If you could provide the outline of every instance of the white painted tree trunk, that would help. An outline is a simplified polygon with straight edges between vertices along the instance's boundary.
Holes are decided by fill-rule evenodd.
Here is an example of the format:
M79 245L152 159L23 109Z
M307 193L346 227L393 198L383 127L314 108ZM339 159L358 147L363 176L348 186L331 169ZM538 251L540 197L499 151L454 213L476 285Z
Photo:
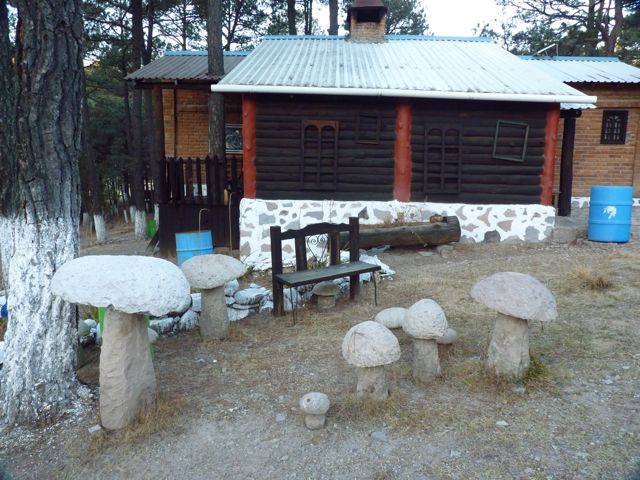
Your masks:
M107 232L105 220L103 214L94 215L94 223L96 238L97 243L103 243L107 242Z
M136 210L135 206L131 205L127 208L129 208L129 216L130 220L134 225L135 227L135 214Z
M130 223L128 212L128 211L125 207L123 210L123 214L124 220L126 224Z
M160 221L160 208L158 203L154 204L154 219L156 223L156 225L159 229Z
M85 227L89 227L91 226L91 222L90 215L88 212L83 212L82 217L82 226Z
M76 337L75 316L73 307L52 295L50 289L50 281L56 269L77 255L78 235L77 227L65 217L56 221L40 220L37 224L31 219L15 216L11 218L0 217L0 245L2 249L3 271L8 297L9 319L5 342L5 356L3 368L0 372L0 408L6 421L10 423L45 419L47 415L59 412L60 407L73 398L70 394L75 383L75 349Z
M136 208L134 217L135 219L135 239L142 240L147 238L146 229L146 212L143 210L137 210Z

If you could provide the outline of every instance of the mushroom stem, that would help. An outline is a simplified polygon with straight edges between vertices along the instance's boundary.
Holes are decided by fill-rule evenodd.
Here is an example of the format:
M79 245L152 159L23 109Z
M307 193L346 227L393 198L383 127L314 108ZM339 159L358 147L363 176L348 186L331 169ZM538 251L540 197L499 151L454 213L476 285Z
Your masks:
M413 365L413 378L426 384L430 382L441 373L437 344L435 339L422 339L414 338Z
M120 429L132 423L144 409L155 402L156 394L156 380L150 352L147 329L143 315L122 313L108 308L105 317L102 348L100 356L100 414L102 426L107 429Z
M323 413L322 415L318 414L317 415L313 414L307 414L304 419L306 427L311 430L317 430L323 428L325 424L325 416Z
M202 336L222 339L228 337L229 321L224 292L224 285L215 288L202 290L202 309L200 317L200 332Z
M521 378L528 369L530 364L529 349L529 334L528 321L518 318L502 314L498 314L495 323L492 338L489 347L487 364L488 368L494 371L497 375L510 377Z
M357 370L358 374L357 393L357 398L363 399L380 400L386 400L389 395L389 388L386 369L384 366L376 366L374 367L358 367Z
M318 309L322 311L327 310L333 309L334 308L336 303L335 298L335 296L319 295L317 297L317 301Z

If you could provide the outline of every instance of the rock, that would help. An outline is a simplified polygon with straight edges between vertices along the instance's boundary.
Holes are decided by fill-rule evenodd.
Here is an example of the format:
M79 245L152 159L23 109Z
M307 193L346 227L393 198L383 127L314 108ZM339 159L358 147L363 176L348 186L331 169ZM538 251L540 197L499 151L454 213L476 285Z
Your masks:
M386 442L387 438L385 433L381 431L375 431L371 433L370 436L373 440L381 442Z
M381 311L375 315L374 320L379 323L390 329L400 328L403 326L405 317L406 315L407 309L402 307L391 307Z
M150 321L150 327L158 333L161 334L166 334L170 333L174 330L174 326L176 322L173 317L164 317L166 318L155 319Z
M219 287L230 281L238 278L242 276L246 273L247 269L246 265L234 258L227 255L212 254L210 255L199 255L192 257L183 263L181 268L192 287L200 289L211 289Z
M350 329L343 339L342 348L342 355L349 364L359 367L372 367L389 364L397 361L400 357L400 347L397 339L390 330L379 323L372 321L366 321L356 325Z
M224 288L225 296L232 297L239 288L239 283L237 279L235 279L228 282L226 282Z
M192 293L191 296L192 301L191 304L190 310L200 313L202 308L201 303L201 293Z
M331 281L324 281L319 283L315 284L312 290L312 293L317 296L325 296L334 297L338 294L340 290L338 285Z
M91 329L93 329L97 327L98 326L97 322L93 319L89 318L82 321Z
M283 298L284 296L284 308L285 312L290 312L293 310L293 306L296 306L296 308L302 304L302 298L296 288L292 288L294 289L285 288Z
M493 243L500 242L501 237L500 236L499 232L495 230L490 230L492 231L487 231L484 236L484 242L489 243Z
M261 313L269 313L273 311L274 306L272 301L267 301L260 304L259 311Z
M445 258L449 256L453 253L454 249L453 246L449 245L439 245L436 247L436 251L441 257Z
M443 336L436 338L436 342L441 345L448 345L452 344L457 341L458 337L458 336L457 332L453 329L448 327L446 332Z
M418 254L424 257L429 257L433 256L434 253L431 251L418 251Z
M177 327L178 331L187 331L192 330L198 327L200 323L200 315L193 310L189 310L182 315L177 323Z
M553 321L557 319L557 310L556 301L552 293L540 282L530 275L514 272L499 272L477 282L471 290L471 296L480 303L505 315L527 320L548 321Z
M276 421L277 423L281 423L285 421L287 417L287 414L285 413L278 413L276 416Z
M503 420L500 420L496 422L496 426L505 427L509 426L509 423Z
M242 320L248 316L250 312L249 310L234 310L236 309L227 308L227 312L230 323L231 322Z
M88 428L88 431L92 436L99 433L103 430L101 425L97 424L93 426Z
M86 337L90 335L91 333L91 327L84 322L86 321L81 320L78 324L78 336L81 337Z
M230 296L232 297L225 296L225 302L227 306L231 306L231 305L235 304L235 300L234 297Z
M235 302L241 305L249 305L258 304L269 292L266 288L262 287L256 288L249 288L242 290L237 291L234 295Z
M238 310L256 310L260 307L260 303L253 304L247 305L243 305L238 303L234 303L228 307Z
M405 320L402 328L408 335L414 338L427 339L435 339L442 336L446 333L448 326L445 315L441 307L434 301L430 299L424 299L417 302L407 310Z
M79 257L68 262L58 269L54 275L51 284L52 293L71 303L99 307L110 307L117 311L132 314L149 314L156 317L176 311L184 311L191 304L189 283L178 267L168 261L152 257L140 256L123 256L95 255Z
M155 344L157 341L159 336L157 332L154 330L150 328L147 328L148 339L150 344Z

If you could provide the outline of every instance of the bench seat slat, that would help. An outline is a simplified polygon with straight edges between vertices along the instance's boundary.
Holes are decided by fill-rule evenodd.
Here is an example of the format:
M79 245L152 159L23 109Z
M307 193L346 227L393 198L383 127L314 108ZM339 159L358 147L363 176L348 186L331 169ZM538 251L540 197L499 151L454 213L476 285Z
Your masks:
M359 261L357 261L313 269L277 274L274 276L283 284L291 287L295 287L321 281L345 277L370 272L374 272L380 270L381 266Z

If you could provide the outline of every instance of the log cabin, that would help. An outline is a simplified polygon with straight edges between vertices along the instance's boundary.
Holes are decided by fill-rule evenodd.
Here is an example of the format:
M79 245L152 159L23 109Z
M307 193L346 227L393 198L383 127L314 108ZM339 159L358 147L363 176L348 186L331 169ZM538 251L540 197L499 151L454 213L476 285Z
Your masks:
M487 38L458 38L398 35L385 35L386 7L378 0L355 0L346 20L351 29L347 36L269 36L234 70L212 87L212 91L242 96L243 162L244 197L240 207L240 257L257 266L269 266L268 230L273 224L296 229L312 221L340 221L357 214L363 223L379 223L404 219L424 220L431 213L459 216L465 239L480 242L488 235L502 239L542 240L550 234L555 216L552 204L555 153L561 105L590 105L597 97L586 95L508 53Z

